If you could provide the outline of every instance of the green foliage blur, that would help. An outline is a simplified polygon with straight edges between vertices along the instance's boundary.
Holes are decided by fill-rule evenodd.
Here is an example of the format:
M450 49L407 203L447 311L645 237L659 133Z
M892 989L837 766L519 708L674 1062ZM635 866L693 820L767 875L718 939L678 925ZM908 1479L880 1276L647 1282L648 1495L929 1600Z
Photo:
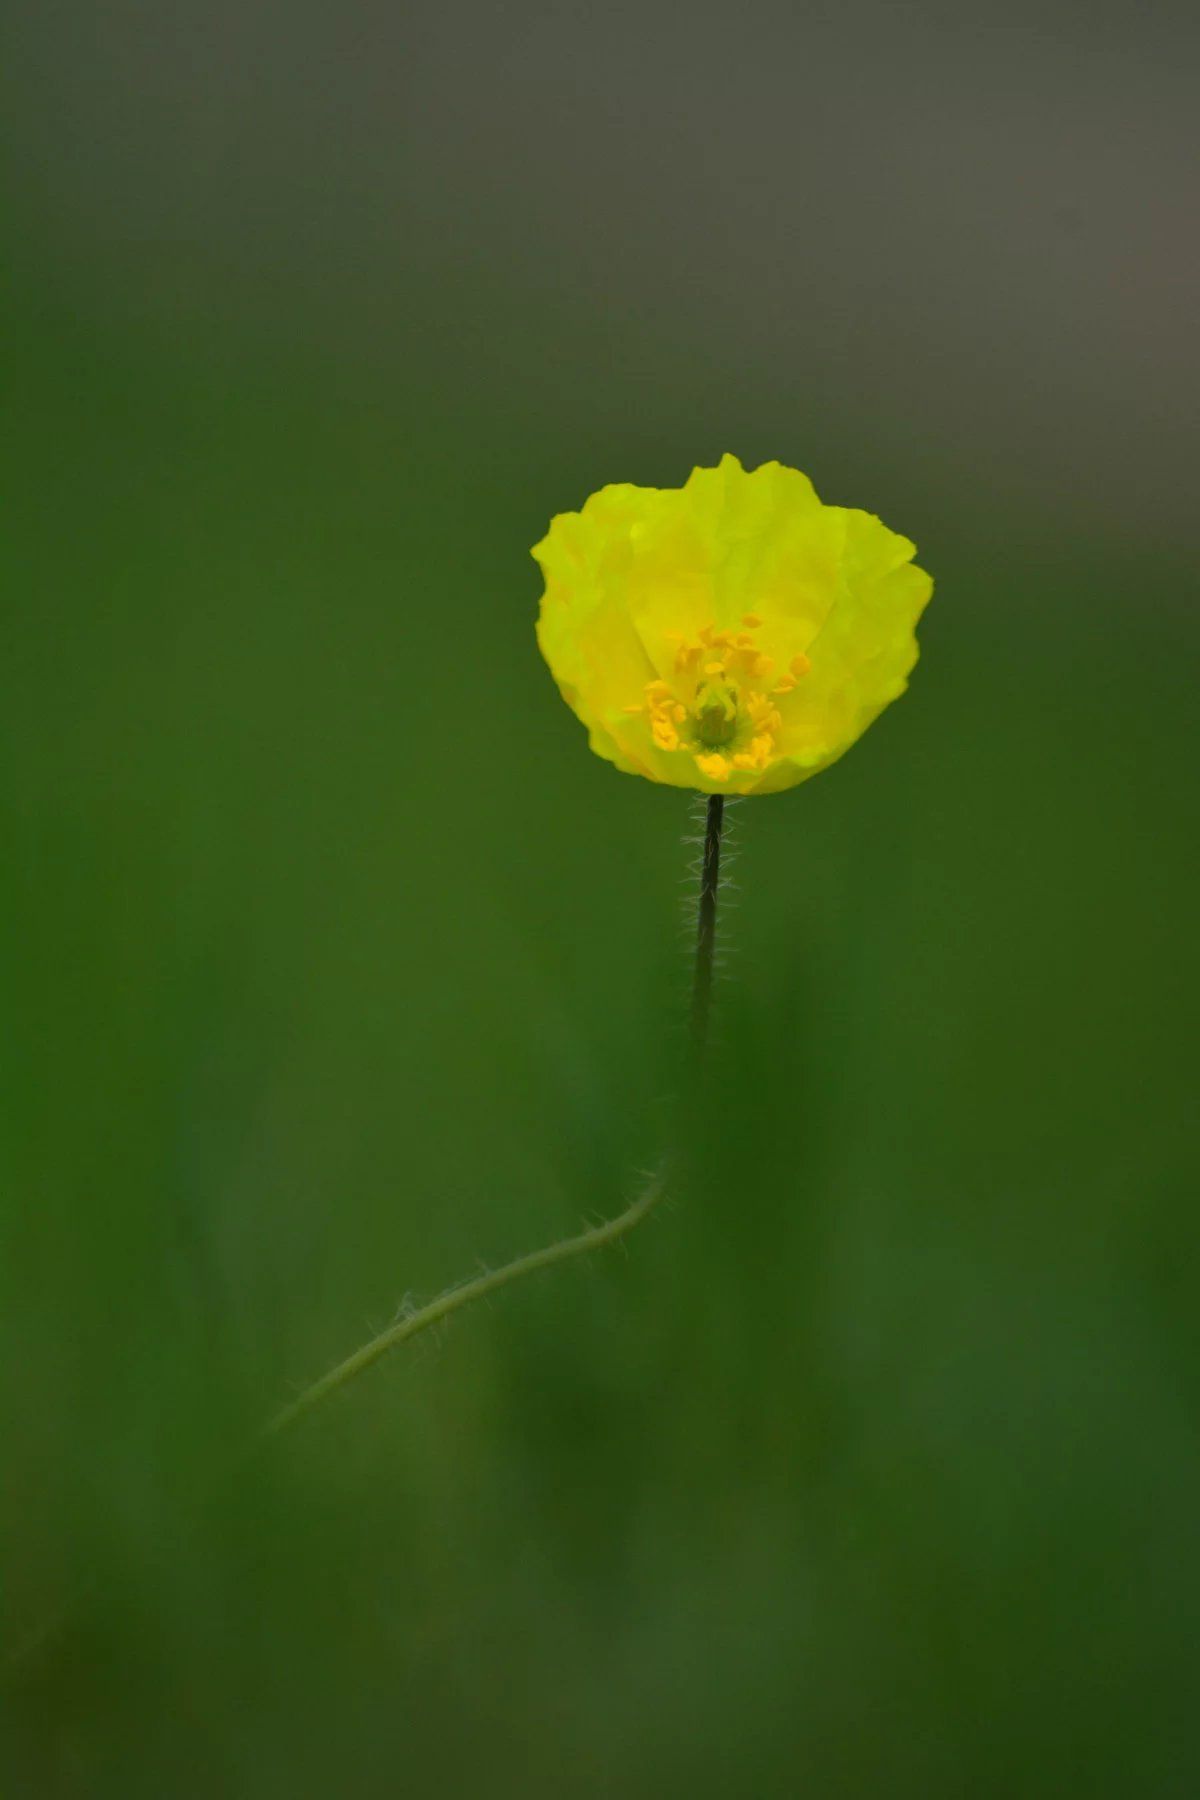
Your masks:
M7 333L14 364L0 669L4 785L0 1543L4 1657L0 1792L17 1800L381 1799L408 1791L561 1797L1187 1795L1200 1788L1195 1696L1200 1594L1193 909L1188 896L1196 624L1172 546L964 492L943 446L891 460L870 443L858 404L776 412L716 403L687 357L623 355L619 323L577 309L554 333L555 299L490 316L505 370L454 385L411 348L469 330L431 280L393 357L310 342L287 325L126 310L56 271L21 285ZM616 1252L530 1281L398 1354L265 1451L260 1422L406 1303L619 1208L659 1149L685 1043L688 801L596 761L536 655L534 540L607 479L673 484L725 451L804 467L825 499L868 507L914 538L937 583L911 690L835 769L785 795L740 806L708 1107L691 1183Z

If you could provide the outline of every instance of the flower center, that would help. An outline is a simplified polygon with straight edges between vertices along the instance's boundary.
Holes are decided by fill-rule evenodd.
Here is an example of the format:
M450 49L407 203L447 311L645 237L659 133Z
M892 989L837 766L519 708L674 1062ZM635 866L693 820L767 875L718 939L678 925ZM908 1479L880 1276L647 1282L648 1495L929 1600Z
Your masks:
M696 642L673 633L675 683L658 679L646 684L643 704L626 707L628 713L646 717L655 743L662 751L691 753L701 774L711 780L722 781L735 771L764 770L774 758L782 717L774 701L790 693L810 667L806 655L794 656L787 671L768 688L776 663L756 647L755 634L762 622L756 615L746 614L741 632L717 631L711 623L700 631Z
M709 681L699 688L691 714L696 736L706 746L714 748L729 744L736 734L738 722L737 691L723 683Z

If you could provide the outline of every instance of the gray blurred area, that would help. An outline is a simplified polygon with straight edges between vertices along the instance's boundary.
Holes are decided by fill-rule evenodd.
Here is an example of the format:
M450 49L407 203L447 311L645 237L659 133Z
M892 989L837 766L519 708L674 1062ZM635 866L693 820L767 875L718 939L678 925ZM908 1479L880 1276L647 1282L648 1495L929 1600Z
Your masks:
M967 5L532 6L172 4L41 5L18 23L9 59L18 194L69 280L94 279L105 304L187 334L221 316L386 368L418 361L431 380L482 393L521 427L644 443L667 397L711 456L729 445L838 441L869 480L911 503L932 468L960 507L1033 525L1190 541L1199 393L1195 10L1187 6Z

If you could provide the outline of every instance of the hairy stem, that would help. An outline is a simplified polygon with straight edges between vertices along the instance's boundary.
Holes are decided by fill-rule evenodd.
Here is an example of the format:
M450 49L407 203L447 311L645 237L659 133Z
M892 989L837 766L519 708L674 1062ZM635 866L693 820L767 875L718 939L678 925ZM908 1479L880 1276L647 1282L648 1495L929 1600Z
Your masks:
M271 1436L289 1427L396 1347L467 1306L536 1271L585 1255L619 1240L649 1214L661 1198L666 1184L665 1166L647 1180L639 1195L621 1212L605 1222L527 1254L450 1289L422 1307L405 1315L361 1346L297 1396L267 1423L264 1433ZM691 1020L693 1046L698 1057L703 1051L710 1014L724 801L720 794L708 797L700 885Z
M715 794L708 797L705 813L705 828L702 857L693 984L691 1025L693 1042L697 1056L702 1055L706 1042L711 999L716 932L717 899L720 877L721 846L725 804L723 795Z
M399 1319L321 1377L275 1415L264 1429L269 1435L281 1431L395 1347L466 1306L531 1273L611 1244L633 1228L654 1206L663 1193L663 1176L651 1176L637 1198L620 1214L582 1232L522 1256L447 1291L423 1307Z

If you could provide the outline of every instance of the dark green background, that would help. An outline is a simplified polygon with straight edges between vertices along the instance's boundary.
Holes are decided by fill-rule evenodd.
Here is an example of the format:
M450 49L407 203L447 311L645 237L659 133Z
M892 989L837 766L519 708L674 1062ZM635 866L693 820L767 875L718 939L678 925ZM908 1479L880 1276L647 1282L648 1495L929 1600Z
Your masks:
M1165 412L1162 448L1094 337L1056 387L1045 268L1018 231L1042 189L1021 187L1002 313L1028 318L1041 381L1006 399L1008 339L907 340L888 298L921 290L898 245L857 247L877 295L827 340L785 281L762 303L677 286L579 253L608 162L532 277L502 228L534 212L537 120L500 145L512 176L441 212L418 180L399 223L416 239L382 272L336 156L329 191L292 185L289 141L249 173L306 231L248 252L237 158L177 212L134 204L170 174L175 114L147 99L177 40L162 23L131 77L147 104L75 127L102 170L71 196L27 96L14 287L0 718L4 742L3 1397L4 1794L42 1797L388 1796L407 1791L563 1796L1193 1795L1200 1781L1195 1702L1200 1593L1194 1090L1194 573ZM535 652L533 540L607 479L674 484L725 450L805 467L826 499L867 506L916 539L937 586L911 691L837 768L786 795L741 805L708 1113L690 1187L609 1256L534 1279L398 1355L234 1475L260 1420L405 1302L618 1208L658 1149L682 1051L688 968L679 910L688 801L594 760ZM67 117L88 49L29 29L25 61ZM1066 35L1028 51L995 148L1054 87ZM253 91L304 122L295 45ZM813 304L852 224L818 208ZM235 53L217 41L200 67L252 119ZM913 218L954 148L891 179ZM926 72L925 99L952 91L965 143L971 90L947 63ZM663 146L705 98L687 84L658 117ZM980 250L948 236L929 304ZM382 107L361 159L374 167L407 115ZM130 10L99 41L103 80L139 22ZM367 32L350 59L362 82L390 46ZM104 183L132 209L111 232L95 197ZM715 233L750 200L711 192ZM168 172L133 158L159 132ZM811 127L836 163L832 110ZM705 41L712 71L741 38Z

